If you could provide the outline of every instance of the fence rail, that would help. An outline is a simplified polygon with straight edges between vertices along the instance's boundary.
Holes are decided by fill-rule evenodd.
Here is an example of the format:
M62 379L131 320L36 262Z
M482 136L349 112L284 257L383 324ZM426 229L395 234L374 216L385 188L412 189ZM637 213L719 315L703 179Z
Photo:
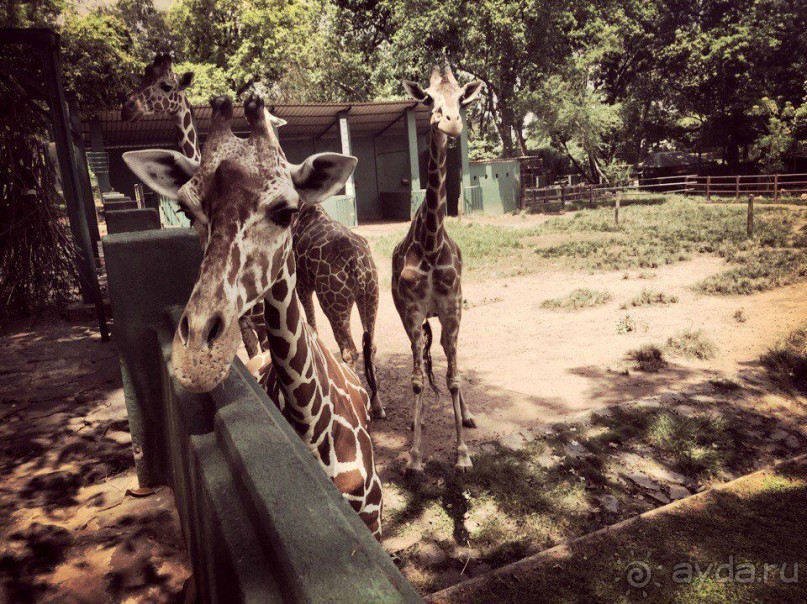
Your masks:
M520 207L524 209L544 209L549 205L559 205L561 209L567 204L586 204L593 207L604 201L609 202L619 193L623 196L663 193L697 194L705 196L708 201L713 197L734 197L737 201L742 196L753 195L771 197L776 202L783 198L789 198L807 195L807 174L736 175L728 176L702 176L689 174L638 180L607 185L580 184L576 185L558 185L547 187L524 187L521 192Z

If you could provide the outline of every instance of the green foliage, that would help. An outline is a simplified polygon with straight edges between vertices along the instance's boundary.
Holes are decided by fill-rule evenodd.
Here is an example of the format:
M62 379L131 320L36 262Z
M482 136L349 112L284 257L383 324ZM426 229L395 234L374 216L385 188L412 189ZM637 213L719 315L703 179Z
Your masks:
M191 70L194 74L194 78L190 87L186 89L187 98L193 105L205 104L213 97L226 94L234 95L235 91L231 88L230 81L225 70L208 63L195 63L186 61L173 66L174 71L179 74Z
M83 16L71 11L66 14L61 32L63 41L63 69L66 88L76 94L79 107L85 112L117 105L130 88L130 75L139 71L140 66L134 54L134 45L125 23L113 15L101 12L90 12Z
M674 295L669 295L662 292L652 290L644 287L640 294L636 296L630 301L629 305L633 307L637 307L659 305L664 305L673 304L678 302L678 297ZM628 304L627 304L622 307L627 308Z

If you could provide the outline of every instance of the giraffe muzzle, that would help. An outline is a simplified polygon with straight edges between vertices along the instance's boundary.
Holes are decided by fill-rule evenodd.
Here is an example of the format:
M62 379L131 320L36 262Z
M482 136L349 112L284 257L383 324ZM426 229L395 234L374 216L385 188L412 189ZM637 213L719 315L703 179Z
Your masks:
M240 340L240 331L236 320L227 320L220 312L214 312L207 317L191 316L190 321L187 311L181 319L174 338L172 352L172 361L174 375L183 387L197 393L209 392L225 379L229 373L231 363L236 354Z

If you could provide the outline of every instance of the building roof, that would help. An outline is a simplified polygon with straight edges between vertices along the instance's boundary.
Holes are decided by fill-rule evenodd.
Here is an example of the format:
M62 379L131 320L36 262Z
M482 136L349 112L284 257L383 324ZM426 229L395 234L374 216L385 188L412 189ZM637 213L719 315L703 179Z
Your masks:
M404 135L406 130L405 111L414 108L418 133L428 130L430 109L413 101L387 101L368 103L322 103L269 105L268 109L275 115L287 121L287 125L279 129L280 140L304 140L339 137L338 119L341 112L346 112L352 137L387 135ZM89 144L90 138L89 125L91 118L96 117L100 120L104 137L105 146L109 148L174 145L176 141L176 132L173 119L166 115L145 116L133 122L122 122L119 110L100 111L93 115L82 115L82 126L85 143ZM210 127L212 110L209 105L194 107L194 116L200 139L204 140ZM244 135L249 132L242 105L235 105L231 129L237 134Z

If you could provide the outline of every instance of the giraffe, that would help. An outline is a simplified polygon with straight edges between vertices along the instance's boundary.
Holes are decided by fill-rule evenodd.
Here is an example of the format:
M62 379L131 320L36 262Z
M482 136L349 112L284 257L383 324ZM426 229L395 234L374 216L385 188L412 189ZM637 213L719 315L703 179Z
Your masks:
M237 138L231 131L232 101L228 96L212 100L212 126L199 167L195 171L185 169L182 156L170 150L134 151L126 154L127 162L154 187L161 187L195 213L204 213L209 234L199 274L174 336L172 354L173 373L181 385L195 392L208 392L225 378L238 348L237 319L259 301L264 300L268 351L249 360L249 369L259 377L267 392L354 510L377 537L381 536L382 489L374 464L372 444L367 428L371 401L356 373L328 350L305 320L296 287L296 263L292 248L291 221L302 206L319 203L343 186L355 167L357 158L334 153L316 154L299 165L289 164L265 116L262 99L253 93L245 102L245 113L251 129L248 139Z
M297 289L309 324L316 329L313 295L315 291L323 312L330 323L343 360L355 369L358 359L358 353L351 334L350 326L353 304L357 306L363 329L362 348L365 375L370 391L373 417L382 418L386 416L378 391L375 364L374 332L379 300L379 283L377 270L367 240L332 218L319 206L308 205L302 208L292 226L294 252L298 267Z
M456 428L456 468L463 472L471 468L472 464L464 438L463 427L473 428L477 425L462 396L457 361L457 342L462 310L461 274L462 266L461 251L445 230L443 225L446 209L446 167L447 137L457 138L462 132L461 106L467 106L475 100L481 90L481 82L475 81L460 87L448 66L441 71L438 67L432 71L429 88L423 89L416 83L404 80L402 85L414 99L432 108L430 123L430 151L428 165L428 184L425 199L413 218L408 232L392 253L392 294L395 305L411 343L413 359L412 383L414 398L413 440L406 469L407 473L423 472L421 436L423 409L423 375L425 351L427 378L436 392L429 350L431 339L430 317L437 317L442 327L441 343L447 358L447 386L452 398Z
M194 74L190 71L178 75L173 72L171 56L167 54L157 54L153 62L146 67L139 84L122 105L121 116L124 121L134 121L145 115L160 114L169 114L174 120L177 131L179 148L183 155L189 159L192 165L200 162L201 150L192 107L184 91L192 84ZM245 348L250 358L260 352L260 343L265 337L265 329L263 325L263 304L257 304L249 316L242 317L239 323ZM207 230L204 226L204 220L182 208L199 236L202 246L206 245ZM286 124L285 120L269 115L269 119L276 128Z
M298 270L298 293L303 303L308 323L316 329L313 295L314 291L331 326L343 359L355 368L358 360L358 352L350 332L352 307L356 303L363 328L362 349L365 376L370 389L373 417L382 418L386 416L379 394L375 369L374 333L379 295L377 270L367 241L332 218L320 206L303 206L291 227ZM183 154L194 162L198 162L200 155L192 108L183 91L192 83L193 73L188 71L179 77L173 73L170 55L159 55L147 66L139 87L129 96L122 109L122 117L126 122L151 113L167 113L175 117L179 138L179 147ZM262 348L266 333L263 323L263 308L259 302L249 315L241 319L242 338L249 357L254 357ZM266 111L267 117L275 127L284 126L286 122ZM196 229L204 246L207 234L205 229ZM188 215L194 227L205 224Z

